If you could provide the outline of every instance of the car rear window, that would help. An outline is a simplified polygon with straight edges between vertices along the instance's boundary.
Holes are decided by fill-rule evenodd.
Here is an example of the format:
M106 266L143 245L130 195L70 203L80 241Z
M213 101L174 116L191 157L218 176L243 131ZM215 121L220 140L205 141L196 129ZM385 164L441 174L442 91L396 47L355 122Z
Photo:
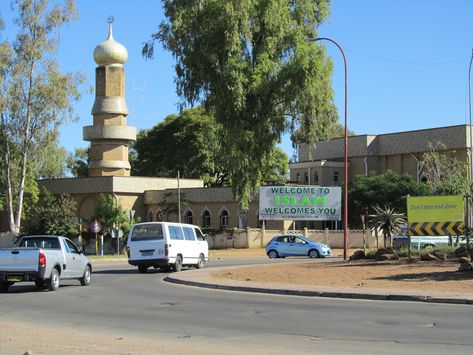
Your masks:
M23 238L20 242L19 247L29 247L33 248L52 249L60 249L60 245L58 240L57 238L45 237L37 237L33 238Z
M131 237L131 241L154 240L163 240L163 230L161 224L144 224L142 225L136 225L133 229Z

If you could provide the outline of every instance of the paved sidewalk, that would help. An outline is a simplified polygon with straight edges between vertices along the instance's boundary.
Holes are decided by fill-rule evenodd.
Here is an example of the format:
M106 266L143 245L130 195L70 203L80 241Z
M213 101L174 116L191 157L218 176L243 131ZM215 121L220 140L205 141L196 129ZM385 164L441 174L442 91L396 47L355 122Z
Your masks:
M434 295L418 295L406 292L399 292L393 293L387 290L373 289L362 292L358 289L350 288L334 288L320 289L315 286L306 286L290 284L272 283L266 283L250 281L234 281L217 279L211 276L215 271L229 269L235 269L235 265L226 267L195 270L187 270L169 275L163 280L177 284L222 290L271 294L288 295L312 297L324 297L354 299L380 300L399 301L407 301L437 303L466 304L473 304L473 296L469 298L459 297L449 297Z

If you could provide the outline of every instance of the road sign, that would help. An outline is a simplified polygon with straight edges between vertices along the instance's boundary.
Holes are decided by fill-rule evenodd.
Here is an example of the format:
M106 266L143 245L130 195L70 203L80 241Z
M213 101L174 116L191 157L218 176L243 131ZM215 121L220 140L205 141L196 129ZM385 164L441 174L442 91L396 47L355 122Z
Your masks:
M366 215L362 213L361 215L360 213L360 217L363 225L365 224L365 219Z
M464 222L427 222L421 223L415 222L409 225L409 234L413 236L431 236L462 235L464 227Z
M98 220L94 220L91 224L90 226L90 230L94 233L98 233L102 230L102 226L100 222Z

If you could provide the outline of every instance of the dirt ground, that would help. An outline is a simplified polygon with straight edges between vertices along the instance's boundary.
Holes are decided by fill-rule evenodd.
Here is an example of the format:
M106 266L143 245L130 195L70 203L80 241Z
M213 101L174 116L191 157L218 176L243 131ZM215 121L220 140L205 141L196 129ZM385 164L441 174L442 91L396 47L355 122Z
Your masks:
M420 262L410 263L405 260L380 262L376 261L342 261L324 262L307 259L307 262L288 263L230 269L212 272L211 276L218 280L231 280L263 283L311 286L321 290L328 289L342 289L353 288L361 292L365 290L404 294L473 298L473 272L457 272L459 263L455 261L437 262ZM236 255L259 256L264 256L264 250L256 249L252 250L214 251L211 257L223 259L232 257ZM342 250L335 250L334 255L341 255Z

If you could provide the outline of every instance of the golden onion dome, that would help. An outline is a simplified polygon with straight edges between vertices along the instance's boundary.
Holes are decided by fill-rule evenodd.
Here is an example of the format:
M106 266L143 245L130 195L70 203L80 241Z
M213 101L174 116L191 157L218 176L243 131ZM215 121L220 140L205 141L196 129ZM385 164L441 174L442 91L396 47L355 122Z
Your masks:
M112 21L109 21L109 31L108 38L104 41L97 45L94 51L93 56L95 61L99 66L114 65L121 65L125 63L128 58L128 54L127 50L124 46L113 39L112 30Z

